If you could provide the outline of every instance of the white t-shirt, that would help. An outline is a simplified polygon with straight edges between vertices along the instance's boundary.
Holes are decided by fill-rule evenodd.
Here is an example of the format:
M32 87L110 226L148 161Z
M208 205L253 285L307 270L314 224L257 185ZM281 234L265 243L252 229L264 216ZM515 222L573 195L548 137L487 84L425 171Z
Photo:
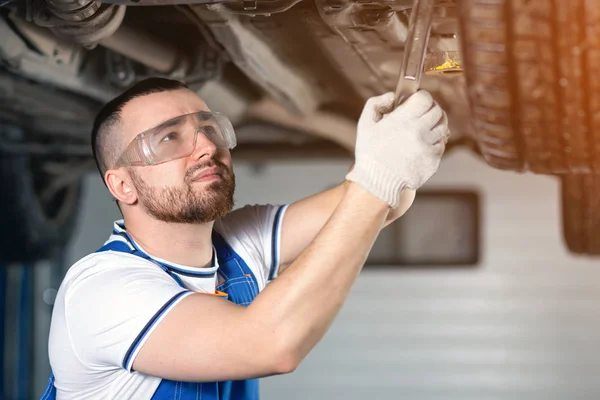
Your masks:
M169 270L181 279L184 289L157 264L138 256L122 252L107 251L88 255L74 264L67 273L59 289L53 311L49 341L49 355L51 367L55 376L58 399L150 399L162 380L131 370L135 358L145 341L168 312L183 298L195 292L215 293L217 281L218 263L206 268L197 268L174 264L164 260L154 259L170 265ZM215 229L246 263L256 278L260 291L276 276L279 262L279 248L280 228L286 206L247 206L234 211L222 220L215 223ZM119 233L124 231L121 221L116 221L113 233L106 243L116 240L128 243Z

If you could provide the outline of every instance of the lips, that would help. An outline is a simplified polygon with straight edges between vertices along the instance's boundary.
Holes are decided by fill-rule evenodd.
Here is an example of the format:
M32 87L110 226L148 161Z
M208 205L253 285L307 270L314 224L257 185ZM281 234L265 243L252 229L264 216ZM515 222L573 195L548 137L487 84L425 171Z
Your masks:
M213 167L201 169L192 175L191 178L192 181L198 181L211 177L219 177L218 168L215 166Z

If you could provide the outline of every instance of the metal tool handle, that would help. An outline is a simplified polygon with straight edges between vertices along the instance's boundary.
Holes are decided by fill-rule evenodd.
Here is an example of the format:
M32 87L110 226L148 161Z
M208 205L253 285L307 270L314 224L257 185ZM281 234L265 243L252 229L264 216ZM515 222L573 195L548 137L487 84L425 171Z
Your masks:
M405 99L418 91L423 70L424 61L428 44L434 8L435 0L413 0L413 6L410 17L408 34L405 45L404 55L399 78L395 94L395 107L399 106Z

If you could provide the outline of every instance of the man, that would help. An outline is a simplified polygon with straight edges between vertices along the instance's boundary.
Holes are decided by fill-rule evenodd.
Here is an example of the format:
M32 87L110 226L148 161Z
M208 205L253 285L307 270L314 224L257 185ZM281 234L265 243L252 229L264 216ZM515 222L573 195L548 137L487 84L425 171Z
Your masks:
M71 266L59 290L53 312L48 351L53 374L43 398L76 399L258 399L259 392L256 378L292 372L327 331L359 273L381 228L403 214L411 206L415 191L437 171L448 135L446 115L427 92L420 91L392 112L392 93L369 99L358 123L355 164L341 185L286 206L246 206L233 212L234 177L229 149L235 146L235 135L227 117L210 111L202 99L179 82L155 78L140 82L102 108L95 122L92 135L95 158L104 181L124 215L103 247Z

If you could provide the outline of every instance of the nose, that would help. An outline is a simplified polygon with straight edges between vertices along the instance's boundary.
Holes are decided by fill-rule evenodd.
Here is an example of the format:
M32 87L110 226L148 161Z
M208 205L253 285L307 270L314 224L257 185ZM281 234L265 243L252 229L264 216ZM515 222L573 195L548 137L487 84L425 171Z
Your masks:
M205 157L209 159L213 158L217 150L216 145L210 140L209 140L205 134L201 132L197 132L196 137L195 146L191 156L194 159L199 160Z

